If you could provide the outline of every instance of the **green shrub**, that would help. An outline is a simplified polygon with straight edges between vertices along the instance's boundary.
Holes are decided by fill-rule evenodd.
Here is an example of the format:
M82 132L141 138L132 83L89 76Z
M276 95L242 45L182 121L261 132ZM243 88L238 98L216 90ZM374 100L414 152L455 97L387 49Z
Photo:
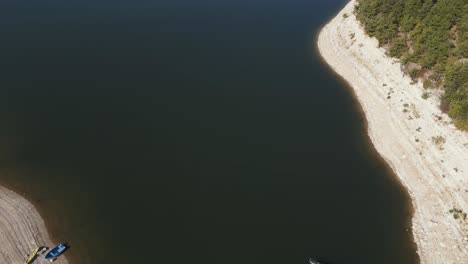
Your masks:
M416 69L412 69L414 70L411 70L409 74L412 80L416 80L419 76L420 70Z
M432 82L430 80L426 79L425 79L423 83L423 88L426 89L431 88L432 86Z

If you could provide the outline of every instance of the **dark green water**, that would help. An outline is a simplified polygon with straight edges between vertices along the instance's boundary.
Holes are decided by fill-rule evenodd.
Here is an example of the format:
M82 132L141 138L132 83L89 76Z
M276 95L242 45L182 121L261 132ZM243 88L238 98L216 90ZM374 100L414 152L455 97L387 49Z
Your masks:
M74 264L112 263L283 264L307 263L307 257L314 256L334 264L415 264L417 260L410 234L408 196L370 146L366 133L365 121L349 89L326 66L315 51L315 36L321 26L345 4L345 0L198 0L115 1L105 0L45 0L41 1L3 0L0 7L0 182L28 197L37 205L47 222L49 230L57 241L67 241L73 246L67 254Z

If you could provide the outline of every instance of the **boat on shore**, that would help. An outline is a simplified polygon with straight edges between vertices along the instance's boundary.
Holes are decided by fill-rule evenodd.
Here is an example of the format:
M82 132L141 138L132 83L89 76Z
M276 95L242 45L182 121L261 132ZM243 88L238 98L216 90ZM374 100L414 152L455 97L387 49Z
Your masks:
M47 260L53 260L55 259L65 252L68 247L64 244L59 244L56 246L47 253L44 258Z
M36 247L28 257L25 262L25 264L29 264L32 263L32 262L36 257L37 256L40 249L40 247L37 247L37 249Z

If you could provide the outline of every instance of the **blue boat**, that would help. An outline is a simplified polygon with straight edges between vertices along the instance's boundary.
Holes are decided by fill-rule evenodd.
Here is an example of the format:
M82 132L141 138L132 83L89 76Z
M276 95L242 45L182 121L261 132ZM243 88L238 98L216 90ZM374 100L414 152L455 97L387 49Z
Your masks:
M61 255L67 248L67 246L63 244L59 244L56 246L45 255L45 259L48 260L54 259Z

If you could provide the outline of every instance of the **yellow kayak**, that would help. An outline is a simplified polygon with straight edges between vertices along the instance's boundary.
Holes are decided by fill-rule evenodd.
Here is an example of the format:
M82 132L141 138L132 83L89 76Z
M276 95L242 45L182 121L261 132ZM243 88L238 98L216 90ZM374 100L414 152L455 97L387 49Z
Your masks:
M40 248L39 247L35 249L34 249L31 254L25 262L25 264L30 264L32 261L36 256Z

